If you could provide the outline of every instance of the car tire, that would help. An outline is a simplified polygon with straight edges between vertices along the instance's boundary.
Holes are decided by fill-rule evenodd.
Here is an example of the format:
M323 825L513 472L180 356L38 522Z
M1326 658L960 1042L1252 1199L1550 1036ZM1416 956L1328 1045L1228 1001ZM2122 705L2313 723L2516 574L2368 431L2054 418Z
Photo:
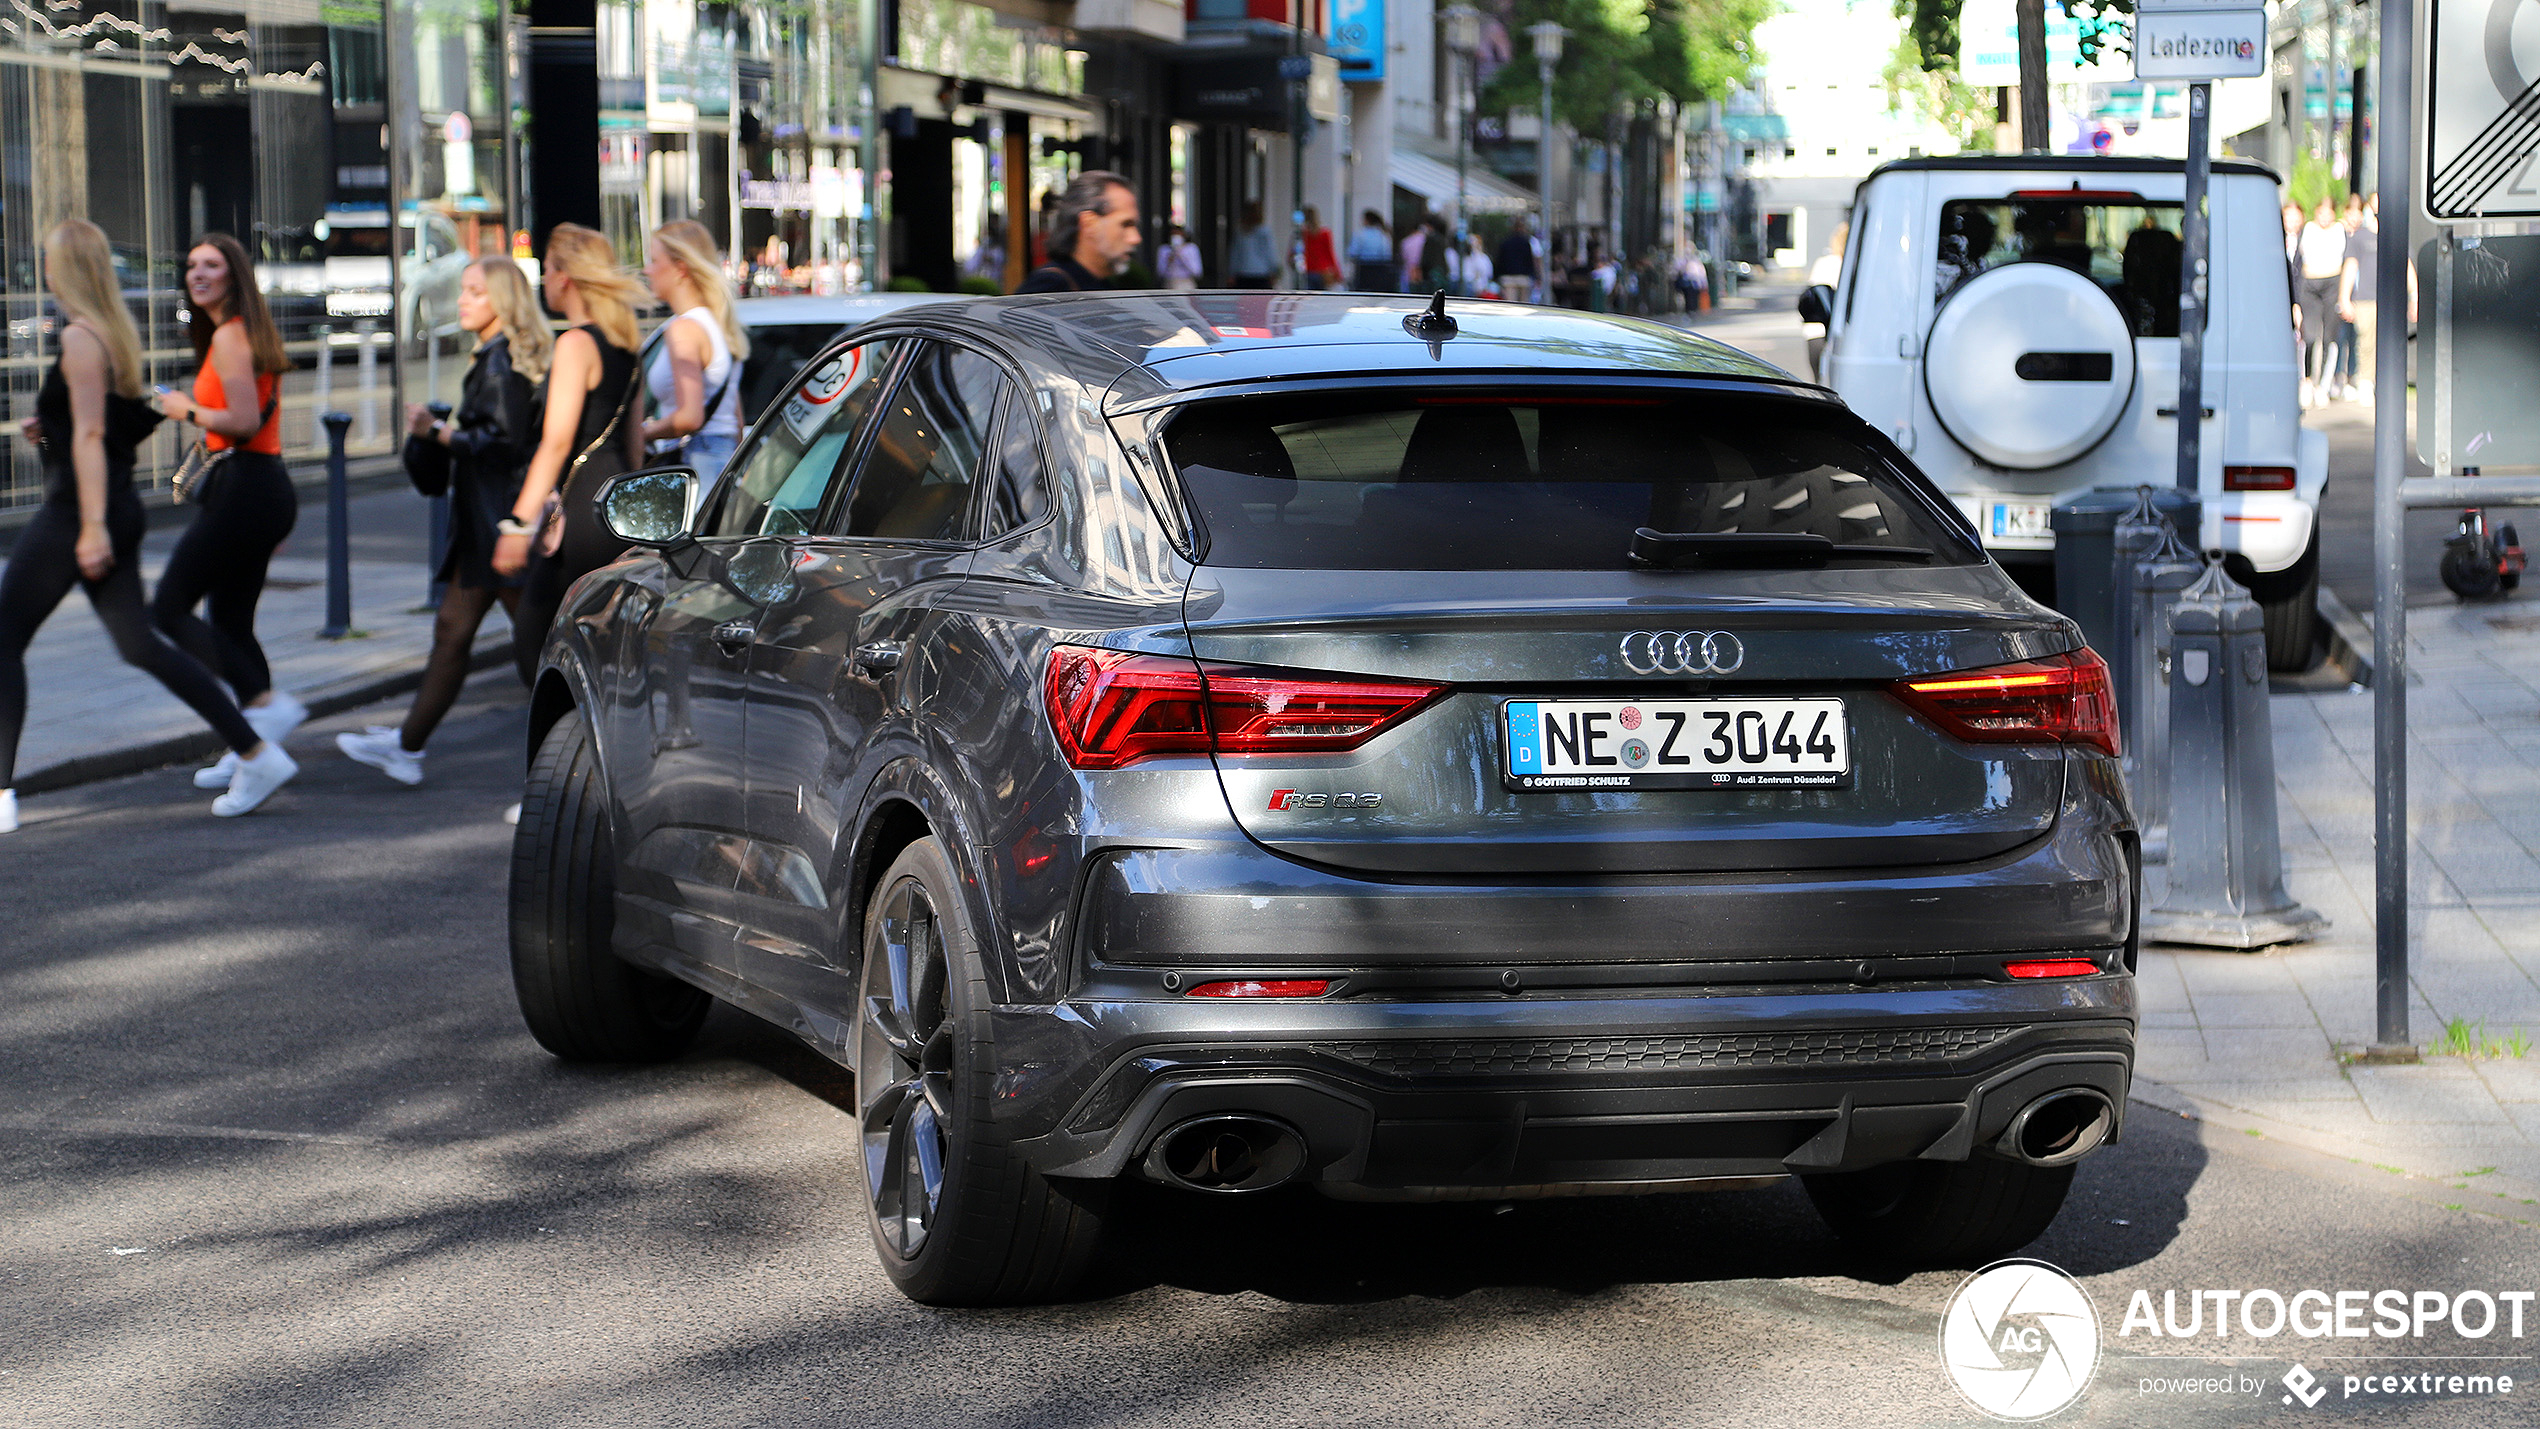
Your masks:
M2319 539L2316 529L2304 553L2294 564L2279 572L2253 574L2250 581L2251 595L2261 607L2268 667L2272 672L2293 673L2308 670L2314 662L2318 637Z
M992 999L958 875L934 839L926 837L905 848L874 888L865 920L858 1020L853 1055L865 1202L877 1254L895 1285L912 1300L939 1307L1038 1304L1067 1297L1087 1276L1097 1259L1110 1184L1044 1178L1017 1154L992 1111L998 1056L987 1013Z
M2041 1235L2058 1213L2073 1179L2074 1166L2040 1167L1981 1154L1964 1162L1912 1161L1851 1172L1806 1176L1805 1188L1823 1219L1849 1247L1871 1259L1903 1265L1937 1267L1980 1265L2016 1251Z
M643 1063L674 1058L691 1043L711 1006L708 994L674 978L641 969L619 958L611 948L616 867L606 795L587 732L579 719L568 715L542 741L526 783L513 850L510 883L511 963L520 1010L533 1036L546 1050L568 1061Z

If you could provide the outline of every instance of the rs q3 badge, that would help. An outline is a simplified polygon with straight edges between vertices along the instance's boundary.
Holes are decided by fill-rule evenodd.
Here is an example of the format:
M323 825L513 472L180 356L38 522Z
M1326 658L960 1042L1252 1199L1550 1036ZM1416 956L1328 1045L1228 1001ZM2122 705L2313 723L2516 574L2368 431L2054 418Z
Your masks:
M1292 789L1278 789L1271 794L1266 807L1268 811L1332 808L1375 809L1381 805L1382 794L1373 792L1344 792L1340 793L1304 792Z

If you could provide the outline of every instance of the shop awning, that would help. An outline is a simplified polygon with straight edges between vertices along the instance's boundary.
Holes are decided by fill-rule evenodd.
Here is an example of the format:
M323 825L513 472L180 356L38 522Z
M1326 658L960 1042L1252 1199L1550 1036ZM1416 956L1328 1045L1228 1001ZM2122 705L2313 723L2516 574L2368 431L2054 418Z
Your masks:
M1443 162L1397 147L1388 159L1393 184L1425 197L1441 214L1450 210L1457 196L1457 172L1452 162ZM1530 213L1538 207L1536 194L1503 178L1476 159L1467 162L1464 183L1466 211L1473 213Z

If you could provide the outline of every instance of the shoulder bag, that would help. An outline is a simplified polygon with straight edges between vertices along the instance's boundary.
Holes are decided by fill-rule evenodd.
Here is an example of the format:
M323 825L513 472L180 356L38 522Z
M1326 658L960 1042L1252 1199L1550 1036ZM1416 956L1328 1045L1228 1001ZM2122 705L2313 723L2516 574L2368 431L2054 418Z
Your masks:
M232 457L244 447L236 443L216 450L207 447L207 437L197 439L184 454L170 480L172 496L176 502L201 504L208 501L219 477L229 465ZM280 397L280 377L277 373L272 397L263 404L256 430L243 440L251 443L272 420Z

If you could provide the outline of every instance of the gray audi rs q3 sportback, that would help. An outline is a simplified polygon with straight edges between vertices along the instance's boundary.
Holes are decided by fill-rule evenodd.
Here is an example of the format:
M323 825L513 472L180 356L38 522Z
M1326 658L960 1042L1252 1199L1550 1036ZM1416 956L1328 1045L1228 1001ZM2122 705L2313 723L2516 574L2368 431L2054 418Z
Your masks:
M854 1072L866 1200L881 1261L908 1296L942 1304L1043 1301L1082 1283L1122 1177L1218 1196L1300 1187L1352 1199L1449 1200L1755 1187L1794 1174L1846 1242L1895 1263L1972 1263L2027 1243L2053 1219L2079 1159L2118 1133L2133 1060L2138 862L2106 672L2070 622L2024 597L1906 457L1826 392L1710 341L1644 322L1556 310L1353 295L1117 293L988 300L882 318L822 353L772 402L719 482L667 468L617 477L601 506L629 555L577 585L543 653L511 890L512 961L528 1026L559 1057L624 1063L676 1056L718 998L789 1029Z

